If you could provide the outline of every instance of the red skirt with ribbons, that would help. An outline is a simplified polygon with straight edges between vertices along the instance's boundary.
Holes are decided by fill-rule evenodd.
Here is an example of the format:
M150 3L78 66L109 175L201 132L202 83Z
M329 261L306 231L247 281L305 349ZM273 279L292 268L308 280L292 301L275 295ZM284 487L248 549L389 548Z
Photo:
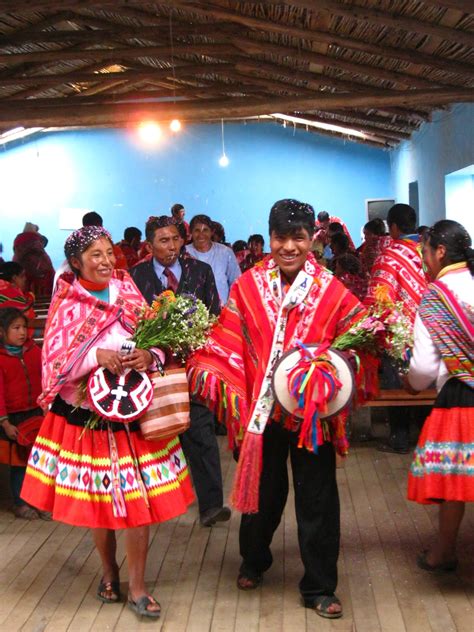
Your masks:
M182 448L178 437L160 441L147 441L143 439L137 421L127 425L103 421L96 429L85 429L85 420L91 413L82 409L74 409L58 397L46 417L31 451L22 491L22 499L41 510L52 512L54 520L82 527L117 529L134 527L166 521L184 513L194 500L191 482Z
M474 390L457 379L451 378L443 387L438 395L431 413L425 422L416 447L408 478L408 498L421 504L437 503L444 501L474 501Z

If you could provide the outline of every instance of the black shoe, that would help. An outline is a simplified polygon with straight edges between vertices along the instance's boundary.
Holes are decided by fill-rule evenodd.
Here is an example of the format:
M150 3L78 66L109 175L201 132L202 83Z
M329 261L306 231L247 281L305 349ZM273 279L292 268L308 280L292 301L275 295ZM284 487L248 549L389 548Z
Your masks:
M388 443L382 443L377 446L377 450L385 453L402 454L402 455L410 453L410 449L407 445L407 447L394 447L392 444Z
M200 514L200 522L201 526L209 527L214 525L217 522L224 522L229 520L231 516L231 509L225 505L221 507L213 508L207 510Z

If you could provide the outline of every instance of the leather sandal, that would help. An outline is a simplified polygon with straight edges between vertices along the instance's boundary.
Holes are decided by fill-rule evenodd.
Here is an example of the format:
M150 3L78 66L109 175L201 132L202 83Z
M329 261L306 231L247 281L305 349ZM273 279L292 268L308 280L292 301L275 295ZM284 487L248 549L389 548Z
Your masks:
M323 618L334 619L342 617L342 609L338 612L329 612L330 607L333 605L337 605L341 606L340 600L334 595L318 595L312 601L304 600L304 604L306 608L310 608L314 609L317 614Z
M417 564L420 569L430 572L439 572L443 573L448 572L454 572L458 565L458 560L455 558L452 560L433 565L427 561L428 550L424 550L417 558Z
M138 616L142 616L152 618L159 618L161 614L161 607L159 603L153 596L149 595L143 595L135 601L134 601L129 593L128 600L128 607L135 612ZM151 605L156 605L160 608L157 610L150 610L147 608Z
M36 520L40 517L36 509L26 504L18 505L13 507L13 512L15 517L26 520Z
M120 582L118 580L106 582L102 578L99 583L97 590L97 597L101 602L109 604L121 602L120 586Z
M238 589L245 591L253 590L259 587L262 582L263 576L261 573L251 577L240 572L237 579L237 585Z

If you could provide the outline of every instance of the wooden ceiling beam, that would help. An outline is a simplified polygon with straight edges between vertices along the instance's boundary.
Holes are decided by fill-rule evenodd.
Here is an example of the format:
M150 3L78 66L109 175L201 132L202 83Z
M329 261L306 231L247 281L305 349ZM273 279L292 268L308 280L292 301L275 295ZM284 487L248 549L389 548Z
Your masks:
M473 14L474 12L474 8L472 0L422 0L424 4L435 6L444 7L460 11L464 13Z
M474 67L468 64L449 60L419 51L413 51L362 41L349 36L342 36L338 34L312 28L311 29L301 28L267 19L262 19L249 16L211 4L200 3L201 6L186 4L180 9L197 15L209 17L219 20L229 21L259 31L269 33L276 33L301 39L324 43L330 46L337 46L367 53L373 55L399 60L403 60L418 66L426 66L435 69L463 75L472 79L474 78ZM310 3L314 9L318 4L318 0ZM178 20L187 19L182 15L175 18ZM217 22L216 28L220 28L221 22Z
M67 9L84 8L91 8L99 9L103 7L114 7L118 8L121 4L128 6L134 5L139 6L146 4L153 6L153 2L148 2L140 0L15 0L14 5L14 13L24 12L55 11ZM12 13L12 0L0 0L0 13Z
M263 62L259 60L254 62L250 59L242 56L233 56L228 58L229 63L232 63L239 74L252 78L256 75L266 74L265 79L275 82L274 75L278 75L288 81L289 85L295 87L294 80L304 82L320 88L329 86L347 92L357 91L364 92L367 88L366 84L347 81L308 71L301 71L293 67L276 63ZM419 109L406 111L401 108L384 108L384 112L390 115L399 117L409 124L414 118L418 121L426 121L430 119L430 114ZM214 68L216 73L223 75L230 66L225 64L207 65L198 66L196 73L201 74L212 73ZM187 67L177 68L179 76L187 75ZM386 88L370 88L374 90L386 91ZM269 73L273 77L268 77Z
M23 76L0 78L2 85L8 85L50 87L63 84L72 83L113 83L118 80L141 81L156 78L164 78L172 75L173 71L171 67L163 69L142 65L140 70L129 70L122 72L117 72L97 73L77 71L60 74L52 74L21 77ZM183 71L188 72L196 72L204 66L201 64L184 64L180 66L175 66L175 75ZM226 65L224 62L219 64L208 64L203 67L209 72L213 72L213 70Z
M390 70L365 64L356 63L345 59L325 55L304 49L296 47L285 46L268 42L239 38L232 38L231 41L235 46L248 54L268 54L291 57L296 60L302 61L339 69L349 73L373 77L394 83L401 86L423 88L436 87L437 84L422 78L395 71Z
M400 132L409 134L419 128L419 122L414 123L413 121L403 120L395 120L395 116L385 116L373 114L366 114L362 111L358 110L344 110L343 115L348 117L353 118L371 125L384 127L387 126L391 130L397 133ZM327 111L328 114L335 114L335 112Z
M452 28L400 14L393 13L372 8L353 5L341 4L333 0L294 0L290 0L288 4L306 8L314 12L319 12L325 8L333 14L379 25L411 33L417 33L465 45L470 47L474 47L474 34L460 29ZM270 3L266 0L266 4Z
M390 107L412 107L429 104L431 107L456 102L474 102L474 91L468 88L441 88L432 90L388 91L384 94L369 91L364 94L316 94L312 97L282 97L266 99L242 98L169 103L153 103L86 106L78 108L76 103L54 107L42 107L33 101L26 100L21 107L13 107L7 102L0 103L0 120L4 123L32 126L66 126L115 123L121 125L132 123L147 117L152 117L158 120L169 120L176 117L182 120L203 120L262 115L291 109L301 112L308 110L342 109Z
M215 44L201 43L203 44L176 44L172 47L168 45L164 46L131 47L125 48L66 50L46 50L23 53L0 53L0 64L54 61L87 60L114 60L119 57L123 59L152 57L169 58L173 55L200 55L212 57L217 57L238 52L236 48L230 44L215 43Z

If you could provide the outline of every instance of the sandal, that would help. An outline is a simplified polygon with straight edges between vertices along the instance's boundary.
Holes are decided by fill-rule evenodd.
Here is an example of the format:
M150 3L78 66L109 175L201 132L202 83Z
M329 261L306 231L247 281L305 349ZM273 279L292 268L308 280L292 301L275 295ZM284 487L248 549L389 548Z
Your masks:
M245 591L252 590L256 589L262 583L263 577L262 573L251 577L243 573L239 573L237 580L237 585L238 589Z
M18 505L13 507L13 512L15 517L26 520L36 520L40 517L35 509L26 504L21 504L23 505Z
M159 618L161 614L161 607L159 603L153 596L149 595L143 595L134 602L129 593L128 600L128 604L129 608L133 610L138 616L142 616L152 618ZM150 610L147 608L151 605L156 605L160 608L157 610Z
M314 598L314 600L309 601L305 600L304 603L305 607L314 609L317 614L323 618L334 619L342 617L342 609L337 612L329 612L330 606L337 605L341 606L340 600L334 595L330 596L326 595L319 595Z
M102 577L99 583L96 596L101 602L110 604L117 603L121 601L120 587L120 583L118 580L105 582Z
M427 560L428 550L424 550L417 558L417 563L418 567L425 571L432 572L451 572L455 571L458 565L458 560L456 559L447 562L443 562L434 565L430 564Z

